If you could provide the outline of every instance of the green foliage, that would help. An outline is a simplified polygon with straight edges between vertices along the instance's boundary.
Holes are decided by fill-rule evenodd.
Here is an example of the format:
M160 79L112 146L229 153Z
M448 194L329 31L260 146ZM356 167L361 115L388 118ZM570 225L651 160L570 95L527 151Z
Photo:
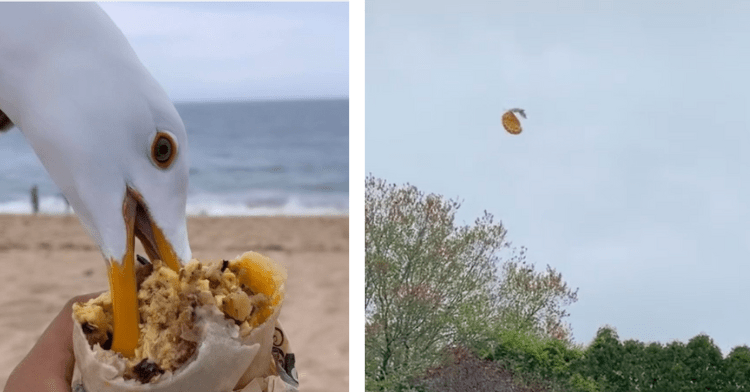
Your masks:
M635 340L628 340L621 344L614 329L607 327L600 329L592 343L586 348L581 358L570 366L573 373L570 384L577 390L587 390L581 380L590 380L595 381L600 391L641 391L648 390L669 392L674 391L735 391L750 390L750 348L744 346L736 348L724 359L720 350L708 336L702 334L694 337L686 344L676 341L664 345L657 343L645 344Z
M510 368L517 374L517 379L521 382L545 385L549 390L572 390L573 383L584 390L592 390L596 384L579 376L574 378L570 366L583 356L583 350L565 341L537 334L527 330L503 328L495 332L494 340L490 342L484 342L474 348L483 358L497 361Z
M635 390L642 390L650 388L652 382L649 378L651 374L647 371L646 354L646 347L644 343L634 340L626 340L622 346L622 362L620 366L624 379L622 384L627 388L632 388Z
M661 352L655 351L655 357L649 359L658 361L658 371L655 377L654 387L659 388L673 390L679 390L678 388L685 383L689 376L689 372L684 363L688 355L687 348L683 342L675 341L666 345Z
M733 349L724 361L724 377L728 390L750 390L750 349L746 346L738 346Z
M471 225L457 225L454 220L460 203L434 194L425 194L410 185L400 187L369 175L366 182L365 225L365 313L366 389L370 391L427 392L415 382L423 372L441 361L446 347L462 346L471 348L483 359L496 361L531 390L591 392L670 391L750 391L750 347L737 347L725 358L709 336L697 335L686 344L681 342L645 344L636 340L621 341L613 327L602 327L586 348L570 344L570 326L562 322L568 315L565 308L577 300L577 290L571 290L563 280L561 274L549 266L541 272L525 259L525 248L500 265L499 250L506 247L505 228L486 212ZM487 370L479 361L474 368Z
M568 340L570 336L570 327L561 320L568 315L564 308L577 301L577 290L571 290L564 281L561 274L548 265L546 271L540 272L535 271L534 265L526 261L525 255L526 249L522 247L519 253L514 254L512 258L502 265L502 278L497 296L501 322L504 326L516 329L526 330L561 340Z
M491 214L485 214L469 226L458 226L453 222L460 203L433 194L427 195L412 186L398 187L370 175L366 180L365 230L365 304L366 318L365 343L368 390L395 391L407 388L410 377L437 363L444 347L460 338L469 339L480 333L475 327L486 322L494 314L490 300L490 295L497 280L497 251L504 246L505 230L500 223L494 224Z
M535 335L519 330L504 330L498 334L498 344L492 354L491 359L501 359L513 365L518 372L538 374L541 378L548 378L564 372L568 363L576 357L576 353L566 348L564 343L558 340L547 338L541 338Z
M571 329L561 320L568 315L563 308L577 300L577 291L570 290L560 274L549 266L542 272L535 271L534 265L525 260L525 247L501 265L498 253L505 246L505 228L486 212L471 225L457 225L454 220L461 203L433 194L425 194L412 185L397 186L369 175L366 180L365 213L365 315L366 386L368 391L407 391L416 375L439 362L444 348L453 345L471 346L490 356L515 352L522 358L516 365L522 371L537 372L543 377L561 377L567 380L571 375L567 373L570 351L566 346ZM507 342L511 347L507 353L495 352Z
M591 377L585 378L579 373L575 373L569 378L568 383L573 391L582 392L600 392L599 384L594 380Z
M687 358L685 358L685 364L691 383L691 387L695 390L705 391L710 390L723 390L725 382L723 375L723 360L720 349L715 345L712 339L705 335L698 335L691 339L688 343L686 348L688 352Z
M606 391L629 391L629 380L623 373L621 365L623 362L625 351L619 340L619 337L614 329L605 327L599 329L595 338L586 351L583 358L580 362L579 369L583 376L589 377L598 382L600 386L607 386L607 388L601 388Z
M599 329L591 343L584 348L527 331L512 329L496 330L491 341L483 341L472 348L484 358L494 360L512 368L521 382L540 384L548 391L578 391L582 392L639 391L681 392L686 391L750 391L750 347L745 346L735 347L725 359L711 338L702 334L694 337L686 344L677 340L666 344L654 343L646 344L636 340L628 340L621 342L614 328L604 327Z

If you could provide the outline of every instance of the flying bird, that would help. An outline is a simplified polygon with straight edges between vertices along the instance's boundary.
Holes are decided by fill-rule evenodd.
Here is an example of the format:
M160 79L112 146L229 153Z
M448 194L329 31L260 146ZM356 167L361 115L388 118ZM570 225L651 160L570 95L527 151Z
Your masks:
M515 135L522 133L522 128L520 122L514 113L518 113L522 118L526 119L526 115L524 110L519 108L513 108L505 112L502 117L502 123L507 132Z
M134 242L138 237L151 259L161 259L174 270L191 258L187 232L185 211L188 182L188 149L185 128L178 113L164 90L141 63L125 37L103 10L95 3L0 3L0 82L0 129L8 130L14 123L22 132L100 250L106 262L113 302L114 322L112 349L132 358L139 336L139 319L136 288Z

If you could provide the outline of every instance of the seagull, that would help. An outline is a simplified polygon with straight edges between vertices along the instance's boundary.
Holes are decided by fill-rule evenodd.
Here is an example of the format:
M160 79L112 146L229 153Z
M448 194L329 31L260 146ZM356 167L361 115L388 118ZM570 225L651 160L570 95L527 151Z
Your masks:
M0 131L18 127L101 251L107 266L114 316L112 350L132 358L139 339L139 321L134 254L135 238L139 239L151 260L159 259L176 271L191 258L185 212L189 170L186 132L180 116L164 90L143 65L123 34L101 8L94 3L0 3L0 27Z

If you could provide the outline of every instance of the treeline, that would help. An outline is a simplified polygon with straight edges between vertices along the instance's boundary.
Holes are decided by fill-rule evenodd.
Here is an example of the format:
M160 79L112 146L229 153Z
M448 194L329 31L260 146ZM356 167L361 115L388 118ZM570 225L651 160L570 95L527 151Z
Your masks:
M600 391L604 392L659 391L750 391L750 348L743 346L735 347L725 358L710 337L703 335L694 336L687 344L677 341L666 344L654 343L646 344L636 340L628 340L621 342L615 330L609 327L599 329L593 341L585 348L554 339L543 338L518 331L506 330L496 335L495 339L477 344L471 347L478 357L495 362L513 371L518 381L543 386L550 391Z

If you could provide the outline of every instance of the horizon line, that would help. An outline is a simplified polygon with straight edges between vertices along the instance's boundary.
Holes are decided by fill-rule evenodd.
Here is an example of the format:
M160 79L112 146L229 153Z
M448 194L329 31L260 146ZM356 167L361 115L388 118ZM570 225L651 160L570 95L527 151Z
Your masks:
M253 98L249 97L245 98L235 98L231 97L225 98L213 98L203 99L199 98L181 99L172 99L173 104L207 103L247 102L269 102L292 101L321 101L328 100L326 101L341 100L349 100L349 96L321 96L317 97L313 96L301 96L297 97L271 97Z

